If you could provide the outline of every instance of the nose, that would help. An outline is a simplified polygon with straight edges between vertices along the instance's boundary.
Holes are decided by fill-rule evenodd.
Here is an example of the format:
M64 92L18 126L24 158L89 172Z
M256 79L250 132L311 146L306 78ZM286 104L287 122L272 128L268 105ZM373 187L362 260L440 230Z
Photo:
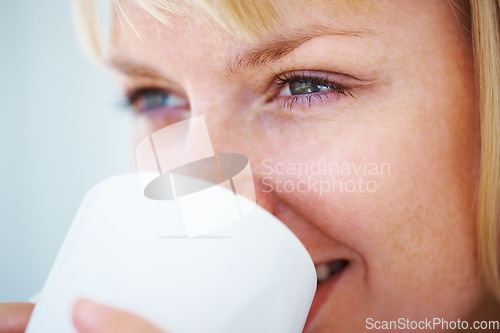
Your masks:
M232 186L237 195L243 196L259 205L271 213L275 214L276 200L270 191L266 191L264 181L266 175L262 171L261 164L267 153L263 146L265 138L258 133L258 129L252 127L250 123L244 119L222 112L210 112L215 108L205 107L204 113L192 108L193 119L200 119L204 123L198 122L191 124L186 141L186 158L190 160L211 155L216 156L221 180L225 181L228 177L223 174L229 169L233 182ZM245 167L235 166L240 160L236 155L245 155L248 161ZM230 154L236 154L235 159L227 158Z
M269 136L263 135L264 131L257 125L253 125L237 118L221 117L217 115L206 114L205 118L215 154L226 153L238 153L247 156L251 169L251 176L239 178L236 184L236 193L251 198L249 188L254 196L256 204L267 210L287 226L301 241L313 257L323 255L324 249L332 246L331 241L303 215L295 209L300 201L297 193L289 193L272 190L269 185L281 176L271 173L265 162L269 157L274 155L276 147L268 143ZM193 132L193 138L197 137Z
M294 146L286 146L286 133L281 132L280 127L274 128L273 120L265 117L260 118L259 110L253 109L238 100L231 100L231 94L226 91L211 91L211 95L203 94L203 88L191 92L190 100L191 116L196 117L202 115L214 156L224 153L237 153L247 156L250 175L246 177L235 176L235 188L237 195L249 198L283 222L302 242L313 257L323 253L324 249L332 246L331 241L323 231L324 223L320 220L315 220L311 196L302 193L279 190L277 182L287 179L273 166L280 161L286 161L288 153L293 153ZM203 148L203 133L193 125L188 131L186 147L192 150L186 156L198 155Z

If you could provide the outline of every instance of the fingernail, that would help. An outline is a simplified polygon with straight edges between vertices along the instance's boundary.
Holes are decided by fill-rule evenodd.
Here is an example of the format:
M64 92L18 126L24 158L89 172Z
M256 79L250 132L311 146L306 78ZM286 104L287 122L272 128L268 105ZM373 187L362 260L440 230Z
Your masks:
M95 329L99 327L108 319L111 314L112 310L108 307L97 303L87 299L81 299L74 303L73 312L73 317L75 324L79 326L82 325L87 329Z

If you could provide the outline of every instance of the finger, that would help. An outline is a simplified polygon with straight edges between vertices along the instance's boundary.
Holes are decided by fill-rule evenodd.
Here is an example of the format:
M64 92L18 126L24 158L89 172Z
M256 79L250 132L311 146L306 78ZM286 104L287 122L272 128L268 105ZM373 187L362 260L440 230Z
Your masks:
M24 332L28 323L30 317L33 310L34 304L32 303L0 303L0 333L20 333Z
M76 302L73 308L73 322L79 333L153 333L165 333L153 325L137 316L127 312L109 307L86 299L83 299Z

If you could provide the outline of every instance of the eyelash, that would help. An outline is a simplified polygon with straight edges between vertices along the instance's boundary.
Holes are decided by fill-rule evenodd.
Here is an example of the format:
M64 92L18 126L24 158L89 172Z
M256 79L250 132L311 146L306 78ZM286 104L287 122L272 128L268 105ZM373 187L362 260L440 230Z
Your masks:
M292 95L286 97L282 96L281 107L291 110L294 105L298 103L302 103L309 107L313 104L313 100L316 99L322 102L326 98L332 96L337 99L348 95L355 98L353 89L338 83L329 78L328 73L318 72L303 71L301 72L282 72L275 74L273 80L270 85L275 87L272 90L280 92L288 85L295 82L306 82L315 85L328 87L328 90L298 95ZM280 95L275 97L280 98Z
M125 94L125 100L126 98L125 104L129 106L133 106L143 95L149 92L156 92L160 93L163 91L160 89L154 88L150 87L152 88L142 88L130 91Z
M326 98L331 96L337 99L341 97L349 95L354 98L353 89L345 86L336 82L330 78L331 74L320 72L302 71L300 72L281 72L274 75L273 80L267 84L274 93L273 99L282 99L281 103L281 107L285 109L291 110L293 106L299 103L308 107L312 105L315 98L321 102ZM172 99L173 95L163 89L155 87L144 87L133 90L125 94L125 99L124 103L127 108L132 108L136 113L153 112L162 107L150 109L139 109L136 104L143 98L150 94L163 94ZM327 90L302 94L286 96L280 96L276 94L283 91L289 84L299 82L303 82L318 86L327 87Z

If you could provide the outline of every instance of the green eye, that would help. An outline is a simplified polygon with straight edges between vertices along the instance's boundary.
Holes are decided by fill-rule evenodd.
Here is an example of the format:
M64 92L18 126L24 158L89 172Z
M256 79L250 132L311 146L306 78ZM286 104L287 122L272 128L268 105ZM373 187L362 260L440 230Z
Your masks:
M134 111L139 112L148 112L160 109L163 109L179 107L185 107L189 104L185 100L173 94L168 93L164 91L156 89L144 88L146 89L140 89L133 92L127 97L127 103Z
M142 109L146 110L164 107L168 107L170 98L170 95L166 94L167 93L157 92L152 91L150 92L146 92L142 97Z
M315 93L325 91L331 90L332 88L330 86L317 83L312 81L313 80L309 80L307 81L302 81L290 82L289 84L290 94L293 95L299 95Z
M310 107L316 101L321 102L325 101L330 97L336 98L337 100L344 96L349 95L354 98L352 91L353 89L337 82L342 79L346 80L347 75L338 73L333 74L319 71L301 71L297 72L281 73L276 75L275 80L275 89L279 91L277 98L281 101L282 107L290 109L295 105L302 106L306 106Z

